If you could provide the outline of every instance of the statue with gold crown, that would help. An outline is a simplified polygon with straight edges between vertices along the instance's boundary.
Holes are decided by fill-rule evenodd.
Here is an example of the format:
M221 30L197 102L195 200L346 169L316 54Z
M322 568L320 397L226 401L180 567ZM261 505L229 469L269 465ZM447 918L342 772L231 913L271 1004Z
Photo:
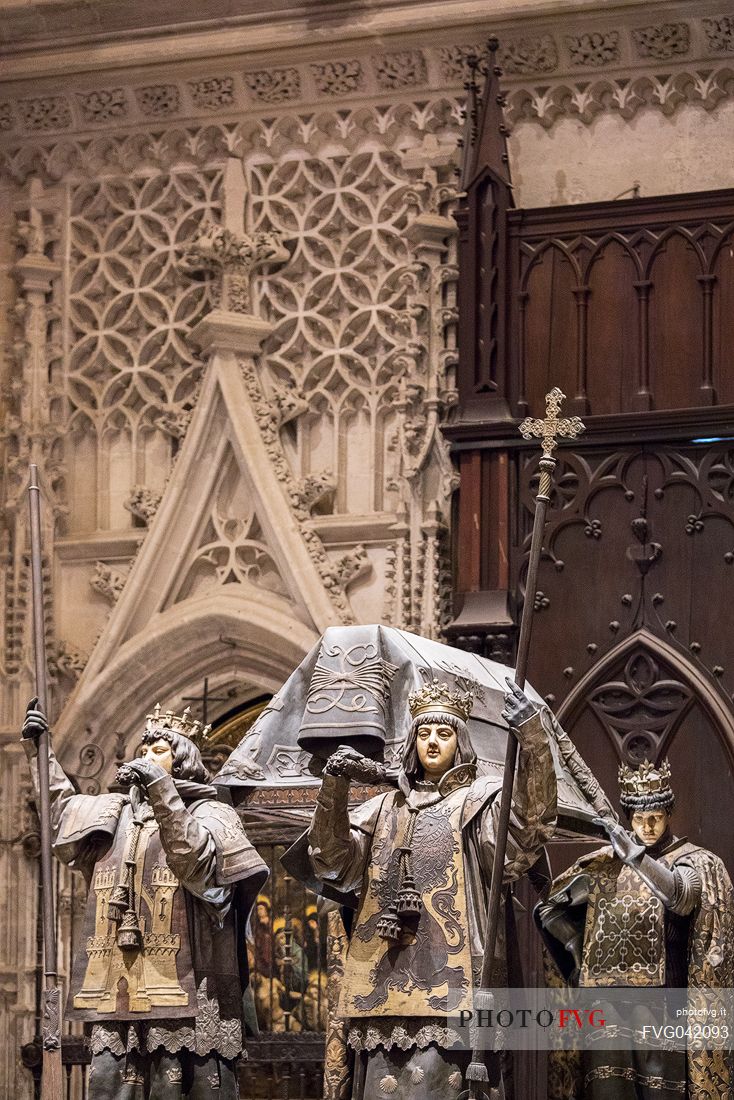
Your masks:
M146 1100L153 1097L234 1100L238 1095L235 1065L243 1050L243 998L248 976L243 930L252 904L268 870L249 842L235 809L218 800L197 744L209 732L186 712L180 716L156 706L142 735L143 755L120 767L116 781L128 793L78 794L52 753L50 757L51 824L56 857L84 875L89 891L81 946L73 962L66 1016L91 1023L92 1060L88 1094L91 1100ZM22 738L36 782L36 740L48 727L35 699L27 710Z
M535 914L550 955L552 971L570 985L585 987L661 987L686 989L689 1009L695 1017L698 1004L711 1006L718 993L734 986L734 891L723 862L711 852L676 835L673 828L674 795L668 761L656 766L646 760L636 770L624 764L619 771L620 803L631 824L631 832L609 816L600 818L610 837L611 844L581 858L551 884L549 900L538 905ZM660 1100L676 1097L730 1097L733 1088L731 1052L711 1049L665 1050L627 1044L627 1049L552 1053L548 1100ZM634 1014L644 1011L644 1004L632 1002L625 1023L640 1026Z
M466 725L474 703L473 692L453 688L435 678L409 696L408 729L396 788L385 791L349 812L350 781L374 783L376 765L349 746L340 747L328 758L308 836L308 851L312 873L331 893L355 891L358 897L336 1012L346 1023L347 1042L355 1057L351 1091L352 1100L367 1100L387 1096L440 1100L461 1094L469 1058L448 1018L470 1007L481 967L498 806L496 777L477 777L476 758ZM537 706L509 680L502 714L520 743L504 878L509 883L532 867L556 824L556 778L547 735Z

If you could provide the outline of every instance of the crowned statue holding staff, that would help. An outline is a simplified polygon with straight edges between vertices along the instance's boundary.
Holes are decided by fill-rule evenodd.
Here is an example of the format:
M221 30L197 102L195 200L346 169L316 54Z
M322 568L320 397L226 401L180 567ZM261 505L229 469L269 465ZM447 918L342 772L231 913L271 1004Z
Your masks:
M238 1096L235 1065L243 1050L243 994L247 980L244 927L251 906L267 875L267 868L248 841L236 811L218 799L196 742L209 732L186 712L181 716L157 707L147 718L142 755L118 769L118 782L128 793L78 794L51 752L50 757L51 827L55 856L83 874L89 889L82 944L73 962L66 1015L92 1024L89 1100L173 1100L177 1098L233 1100ZM48 728L35 699L28 707L22 739L37 782L37 740Z
M734 985L734 891L723 862L710 851L675 835L672 823L675 799L670 783L671 773L667 760L657 767L646 760L637 770L623 765L619 772L621 806L630 821L631 833L609 814L600 816L611 844L581 858L551 884L549 900L536 906L536 916L555 968L567 984L583 987L661 987L687 989L687 1004L694 1008ZM626 1050L567 1052L551 1056L550 1100L667 1100L684 1097L716 1098L734 1096L729 1051L712 1049L650 1049L630 1043Z
M377 796L349 812L349 780L374 781L374 764L349 747L338 748L328 759L308 836L310 868L329 891L355 892L359 898L340 986L338 1016L348 1021L347 1034L355 1059L351 1096L356 1100L390 1096L440 1100L461 1093L470 1054L460 1046L448 1018L472 1007L482 957L499 798L497 778L478 776L467 724L473 705L473 694L434 679L409 697L410 720L397 787ZM556 779L548 738L539 710L518 686L509 681L502 714L519 743L520 754L504 871L505 883L517 879L536 862L555 825L557 797Z

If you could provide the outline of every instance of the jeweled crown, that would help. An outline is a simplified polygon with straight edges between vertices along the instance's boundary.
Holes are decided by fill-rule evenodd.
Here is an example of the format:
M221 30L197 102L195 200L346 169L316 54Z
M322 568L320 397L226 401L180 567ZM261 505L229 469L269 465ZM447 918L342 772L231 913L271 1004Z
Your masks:
M164 739L167 733L176 733L187 738L199 746L205 743L211 731L211 725L204 726L200 721L192 717L190 707L186 708L180 716L169 710L162 712L160 705L157 703L152 713L146 716L146 734L157 734Z
M671 768L667 759L657 767L648 760L644 761L637 770L624 764L619 767L618 777L622 795L637 796L645 796L670 791Z
M411 714L414 719L421 714L429 712L443 711L454 715L464 721L468 719L474 703L474 695L472 691L465 692L458 689L451 689L448 684L441 682L434 678L431 682L409 695L408 703Z

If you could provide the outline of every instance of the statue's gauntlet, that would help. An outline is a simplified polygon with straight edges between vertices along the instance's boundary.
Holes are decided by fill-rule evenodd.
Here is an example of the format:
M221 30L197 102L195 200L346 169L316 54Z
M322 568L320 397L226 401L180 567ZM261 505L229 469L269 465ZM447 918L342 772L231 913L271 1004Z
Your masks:
M631 863L639 875L665 907L675 913L684 916L690 914L700 900L702 886L700 878L694 868L684 865L670 869L661 862L647 855L643 855Z

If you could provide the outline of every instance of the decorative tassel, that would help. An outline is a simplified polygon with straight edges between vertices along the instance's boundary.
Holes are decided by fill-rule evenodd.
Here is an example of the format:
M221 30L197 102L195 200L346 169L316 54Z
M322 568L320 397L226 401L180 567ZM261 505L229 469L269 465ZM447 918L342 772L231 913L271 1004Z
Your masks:
M482 1083L488 1083L489 1079L486 1064L479 1062L471 1062L467 1068L465 1076L467 1081L474 1081Z
M397 913L402 916L415 916L420 913L422 906L422 900L420 892L417 890L410 866L406 857L406 869L402 881L397 901Z
M383 938L390 940L397 940L401 933L401 923L398 917L397 910L395 904L391 903L379 919L377 926L377 932Z
M108 919L115 923L119 923L123 918L129 904L129 889L127 885L118 883L113 890L108 903L107 912Z
M125 913L121 924L117 933L117 943L119 948L123 951L140 949L143 944L143 936L134 910L129 908Z

